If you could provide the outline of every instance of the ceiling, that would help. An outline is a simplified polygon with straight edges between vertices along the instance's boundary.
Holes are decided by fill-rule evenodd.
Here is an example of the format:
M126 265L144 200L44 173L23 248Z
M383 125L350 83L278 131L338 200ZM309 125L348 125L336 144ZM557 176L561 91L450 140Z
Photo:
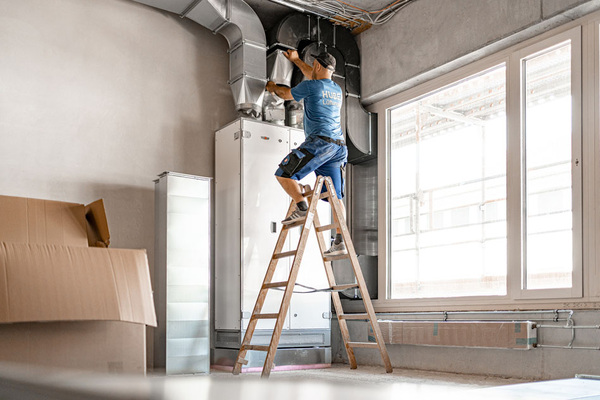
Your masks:
M243 0L251 6L256 13L263 24L264 29L268 30L278 22L286 15L294 11L294 9L277 3L270 0ZM369 11L377 11L382 9L393 3L393 0L341 0L345 4ZM329 0L330 3L341 2L338 0Z

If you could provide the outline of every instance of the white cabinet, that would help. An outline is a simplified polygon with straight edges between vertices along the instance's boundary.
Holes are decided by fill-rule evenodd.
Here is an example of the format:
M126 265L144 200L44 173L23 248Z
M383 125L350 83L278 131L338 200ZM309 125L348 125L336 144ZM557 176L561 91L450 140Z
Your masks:
M210 367L210 230L211 219L210 194L211 178L198 177L170 172L164 172L155 183L155 212L156 222L155 241L155 297L158 320L158 327L155 333L155 368L165 368L167 374L209 373Z
M217 333L217 347L219 347L220 333L242 333L246 328L281 229L281 223L290 204L290 199L280 186L274 175L279 163L291 149L296 147L304 141L304 134L301 130L241 118L216 132L215 171L215 326ZM322 333L315 336L314 345L328 345L330 329L330 293L295 294L292 298L281 341L282 345L291 346L306 343L302 335L308 331ZM321 256L315 236L312 232L301 266L297 282L312 287L323 288L328 286ZM278 313L283 291L270 290L263 308L263 313ZM290 259L281 259L273 281L286 281L289 275ZM299 237L300 227L291 232L286 244L287 249L296 248ZM327 203L319 204L319 215L322 221L330 221L330 212ZM273 320L260 320L256 330L270 330L275 325ZM302 181L313 186L315 179L314 172ZM234 346L238 336L229 345Z

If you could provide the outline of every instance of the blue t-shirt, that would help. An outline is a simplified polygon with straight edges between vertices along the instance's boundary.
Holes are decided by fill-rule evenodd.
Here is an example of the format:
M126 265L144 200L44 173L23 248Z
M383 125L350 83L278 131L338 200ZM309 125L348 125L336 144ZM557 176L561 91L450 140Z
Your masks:
M321 79L317 80L306 80L291 89L291 94L296 101L300 101L304 98L304 129L306 137L317 135L330 137L334 139L343 139L340 112L342 104L342 92L340 87L330 79Z

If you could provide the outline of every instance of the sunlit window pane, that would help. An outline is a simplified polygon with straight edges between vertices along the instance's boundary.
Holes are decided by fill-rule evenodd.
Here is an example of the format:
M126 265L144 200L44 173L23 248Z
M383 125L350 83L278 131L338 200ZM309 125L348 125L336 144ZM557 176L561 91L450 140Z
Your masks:
M392 298L438 297L506 294L506 163L505 66L501 65L394 109L390 111L390 230L390 292Z
M528 289L563 288L572 286L573 252L573 232L571 157L571 43L567 42L541 54L523 60L525 87L525 186L524 205L526 220L524 225L525 233L524 249L526 268L526 279L523 286Z

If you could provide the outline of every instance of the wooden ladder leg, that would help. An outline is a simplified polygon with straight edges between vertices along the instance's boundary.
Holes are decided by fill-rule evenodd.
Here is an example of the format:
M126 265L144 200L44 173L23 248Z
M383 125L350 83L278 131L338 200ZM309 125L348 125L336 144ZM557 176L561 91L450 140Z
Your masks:
M342 337L345 347L351 369L357 369L357 364L353 349L349 346L350 338L347 322L339 317L343 314L342 304L338 292L332 291L331 293L332 299L338 320ZM317 227L321 226L318 216L316 214L313 222L317 239L321 253L322 254L327 250L326 241L323 237L322 233L317 231ZM336 285L335 277L333 271L330 261L324 261L324 266L329 286L332 288Z
M278 260L275 256L275 254L280 253L285 243L289 231L286 229L282 229L279 236L271 259L267 270L253 310L252 317L260 313L264 304L268 291L265 285L271 282L277 266ZM240 373L243 365L247 364L245 357L247 352L247 348L250 344L258 321L256 318L251 318L240 347L232 373L236 375ZM292 201L285 216L289 216L294 208L294 202Z
M337 222L342 232L342 237L345 243L348 254L358 285L369 320L375 336L378 348L385 366L386 372L391 373L393 370L387 349L385 345L373 306L370 297L365 280L360 267L349 231L347 227L343 213L337 196L332 195L336 192L330 177L325 178L325 184L331 195L329 201L334 213L337 217ZM340 315L338 312L338 320Z
M306 219L302 227L302 232L299 239L295 256L291 267L288 281L280 308L279 313L273 334L271 340L261 376L263 378L268 378L272 369L277 348L281 335L286 316L288 311L291 299L308 238L312 227L313 219L316 215L316 209L319 197L315 194L320 193L322 185L322 181L321 184L316 184L308 210Z

